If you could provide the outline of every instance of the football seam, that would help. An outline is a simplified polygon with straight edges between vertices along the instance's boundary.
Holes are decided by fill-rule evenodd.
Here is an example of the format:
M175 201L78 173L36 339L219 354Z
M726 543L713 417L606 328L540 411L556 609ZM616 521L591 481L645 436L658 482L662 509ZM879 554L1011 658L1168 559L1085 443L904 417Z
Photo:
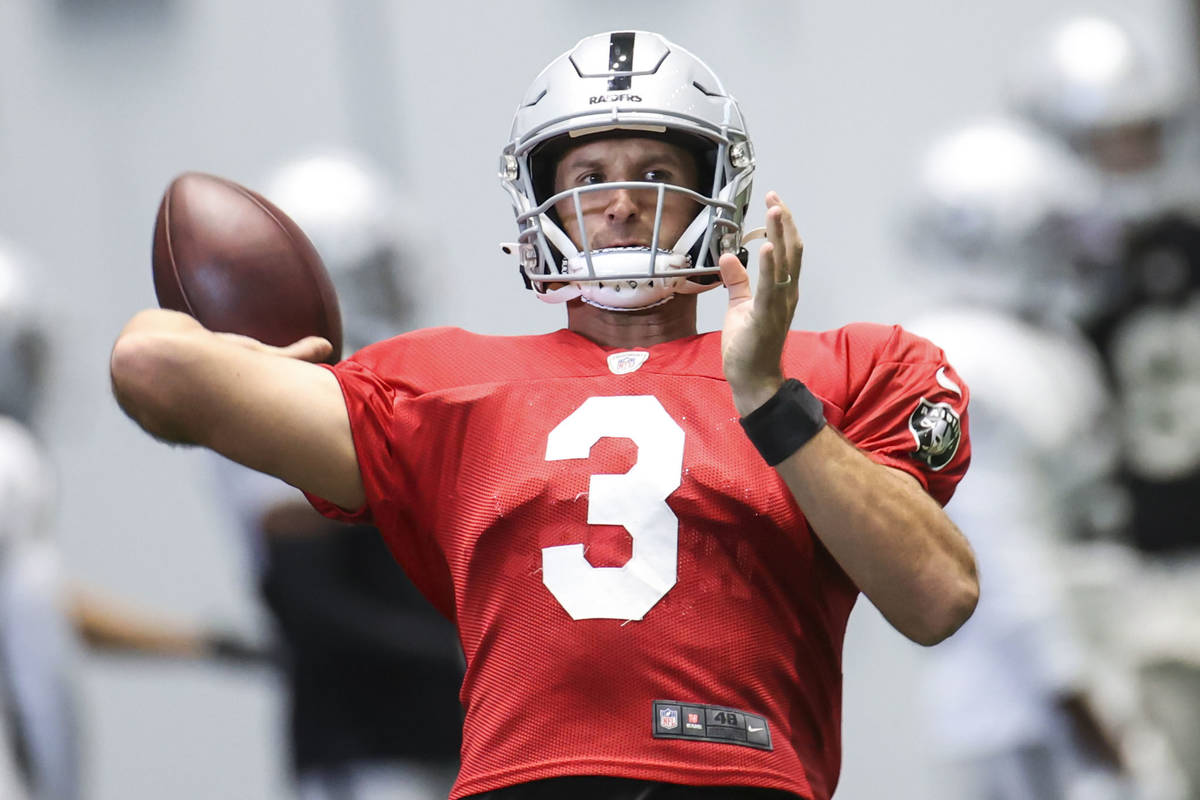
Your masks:
M164 221L165 235L169 261L174 279L189 316L200 321L191 303L185 286L179 272L177 263L175 258L171 219L172 213L172 191L168 191L165 198Z

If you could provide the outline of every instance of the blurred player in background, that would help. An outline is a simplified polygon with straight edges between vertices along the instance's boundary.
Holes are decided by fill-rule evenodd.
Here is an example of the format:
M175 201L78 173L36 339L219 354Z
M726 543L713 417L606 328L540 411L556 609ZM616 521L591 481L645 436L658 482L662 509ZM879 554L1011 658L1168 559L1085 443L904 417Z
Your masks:
M277 479L220 458L222 495L231 501L258 569L258 587L287 650L290 762L301 800L426 800L447 796L457 772L462 713L457 696L464 666L454 627L431 607L392 558L376 528L329 521L316 512L299 491ZM341 308L347 354L405 330L410 297L404 287L407 249L400 236L402 215L397 199L378 171L353 154L329 152L284 164L268 181L263 192L309 235L332 277Z
M1039 39L1015 70L1011 105L1069 146L1093 166L1101 182L1101 200L1085 231L1092 243L1102 301L1078 321L1099 354L1116 401L1115 425L1121 440L1117 477L1129 501L1124 539L1137 550L1134 569L1116 603L1097 608L1113 638L1110 651L1131 654L1143 676L1142 689L1147 707L1170 737L1191 782L1193 798L1200 798L1200 502L1200 328L1200 154L1195 137L1196 109L1190 70L1172 58L1166 37L1152 39L1127 24L1093 15L1066 19Z
M1109 537L1124 515L1120 492L1110 482L1116 454L1108 389L1095 351L1072 323L1097 302L1074 230L1095 210L1100 190L1095 176L1055 140L1025 123L999 117L970 124L937 139L923 155L905 234L923 271L917 279L926 311L905 323L910 329L941 342L971 387L975 464L947 509L974 546L980 564L981 598L975 615L950 642L930 654L925 695L941 755L959 768L971 789L965 796L985 800L1043 800L1132 797L1132 787L1119 779L1124 770L1120 732L1098 715L1092 695L1099 675L1110 678L1113 665L1098 663L1094 646L1075 627L1061 551L1073 541ZM1137 722L1125 713L1124 728Z
M366 348L331 369L304 362L328 357L330 343L310 337L283 349L207 331L188 315L154 308L134 317L117 340L111 362L116 397L136 421L159 436L204 445L303 487L331 517L377 524L396 557L439 610L456 620L465 652L463 763L451 797L634 800L831 798L840 772L841 652L846 622L860 591L908 638L930 646L948 637L973 612L978 590L970 548L941 508L968 466L967 388L934 345L893 326L859 324L824 333L789 330L797 303L803 246L787 206L770 191L755 288L741 258L755 160L740 108L710 69L686 50L651 32L615 31L585 38L537 75L517 110L499 174L517 215L519 272L538 298L565 304L567 328L536 336L486 336L448 327L416 331ZM725 283L729 301L723 331L698 334L696 295ZM466 292L479 265L445 263L429 291Z
M53 514L54 474L29 427L37 405L46 360L46 333L35 313L34 298L21 260L7 244L0 249L0 518L3 522L0 551L0 677L13 752L35 797L71 800L81 797L78 710L75 641L68 605L68 594L57 547L49 532Z
M28 797L32 800L76 800L87 795L83 774L81 715L77 682L80 643L105 651L172 658L254 663L265 661L270 651L231 634L208 630L161 617L68 578L52 534L56 476L32 430L48 358L47 335L27 276L28 264L10 245L0 245L0 710L0 739L6 740L0 756L0 798Z
M1194 100L1187 74L1161 34L1154 40L1147 31L1118 20L1094 15L1068 17L1035 37L1017 56L1008 81L1008 101L1014 111L1055 137L1098 169L1103 192L1102 210L1117 221L1133 228L1174 212L1194 210L1198 195L1194 129Z

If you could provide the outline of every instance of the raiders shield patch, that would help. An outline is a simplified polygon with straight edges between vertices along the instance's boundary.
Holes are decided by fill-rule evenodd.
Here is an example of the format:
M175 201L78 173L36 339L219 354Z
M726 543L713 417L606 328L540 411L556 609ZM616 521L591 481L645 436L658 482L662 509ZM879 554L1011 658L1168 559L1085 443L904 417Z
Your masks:
M917 445L913 455L916 459L925 463L934 471L940 470L948 464L955 455L961 439L961 423L959 415L951 406L945 403L931 403L922 397L920 402L909 418L908 425Z

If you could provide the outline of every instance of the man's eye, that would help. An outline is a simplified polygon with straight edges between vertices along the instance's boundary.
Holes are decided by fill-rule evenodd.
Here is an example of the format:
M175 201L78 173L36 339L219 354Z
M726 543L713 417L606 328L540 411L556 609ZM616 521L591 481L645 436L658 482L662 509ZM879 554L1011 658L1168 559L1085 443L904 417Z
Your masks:
M583 174L578 180L578 185L591 185L605 182L603 175L597 172Z
M670 173L665 170L649 170L644 174L643 179L648 182L670 182Z

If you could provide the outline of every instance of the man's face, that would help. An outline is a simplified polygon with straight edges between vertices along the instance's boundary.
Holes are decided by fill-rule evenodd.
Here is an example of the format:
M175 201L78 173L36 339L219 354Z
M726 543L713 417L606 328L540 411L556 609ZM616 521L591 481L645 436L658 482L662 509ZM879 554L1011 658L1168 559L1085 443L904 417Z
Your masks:
M1085 152L1105 171L1116 174L1127 174L1140 172L1157 166L1163 158L1163 125L1156 122L1141 122L1112 127L1092 134L1083 141Z
M587 139L570 149L559 159L556 169L554 191L611 182L636 181L672 184L695 190L699 180L695 159L685 148L657 138L629 136ZM579 200L589 245L592 250L617 246L649 246L652 241L658 193L652 189L614 189L588 192L580 195ZM699 211L699 204L677 192L667 191L664 198L659 248L670 249ZM573 199L567 198L555 205L564 230L581 250L583 241Z

